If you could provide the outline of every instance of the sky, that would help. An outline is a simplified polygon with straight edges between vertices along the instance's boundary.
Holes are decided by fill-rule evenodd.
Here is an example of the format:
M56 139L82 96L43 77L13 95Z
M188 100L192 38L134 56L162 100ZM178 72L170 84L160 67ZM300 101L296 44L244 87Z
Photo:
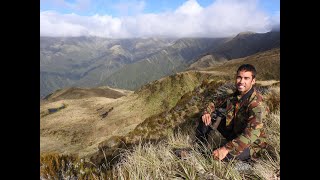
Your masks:
M60 0L40 0L40 36L50 36L54 37L59 36L95 36L111 38L155 37L223 37L235 35L241 32L250 31L260 33L264 33L271 30L280 29L280 0L161 0Z

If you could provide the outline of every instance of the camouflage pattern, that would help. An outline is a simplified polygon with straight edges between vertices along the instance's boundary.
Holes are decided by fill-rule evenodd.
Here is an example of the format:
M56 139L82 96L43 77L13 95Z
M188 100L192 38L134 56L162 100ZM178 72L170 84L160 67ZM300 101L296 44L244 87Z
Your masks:
M214 103L210 102L209 101L208 105L207 105L205 110L204 110L203 114L207 113L211 114L215 111L215 107Z
M268 111L266 107L263 102L262 96L254 88L251 96L250 96L240 103L241 96L237 95L237 91L230 96L222 101L218 99L215 103L209 104L205 110L209 113L214 112L215 108L225 108L225 113L223 113L226 117L226 127L232 129L233 133L237 135L236 138L228 142L225 146L229 151L230 154L236 156L240 154L245 148L250 147L250 153L256 153L260 147L265 146L265 134L263 128L263 124L262 120L266 115ZM216 104L216 107L213 105Z

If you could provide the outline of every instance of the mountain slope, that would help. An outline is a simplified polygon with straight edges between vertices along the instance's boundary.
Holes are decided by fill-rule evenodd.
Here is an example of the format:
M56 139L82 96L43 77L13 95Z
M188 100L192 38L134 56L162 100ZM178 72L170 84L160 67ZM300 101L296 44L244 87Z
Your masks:
M187 70L193 70L191 69L199 70L210 67L215 65L220 64L223 62L227 61L228 60L224 57L223 56L210 54L209 53L204 55L197 60L188 67Z
M166 48L140 61L126 66L122 68L107 78L101 85L108 85L125 89L135 90L144 84L163 77L169 75L185 70L188 64L193 60L202 54L217 46L225 40L225 38L184 38L176 41L173 45Z
M272 79L276 80L280 80L280 48L277 48L254 54L253 55L242 58L234 59L215 66L204 69L204 70L209 71L219 71L224 72L228 74L230 78L233 78L237 69L241 64L248 63L254 65L257 71L257 78L261 80L268 80Z
M190 91L184 94L177 102L173 108L167 108L167 110L146 119L126 136L118 136L114 139L110 139L99 144L100 149L104 149L111 154L118 148L122 148L139 143L143 139L146 141L158 140L165 137L174 130L179 130L186 126L194 126L195 123L201 112L204 107L205 101L203 100L209 101L212 97L212 93L221 87L221 91L231 87L234 82L234 74L238 65L245 63L250 63L255 65L258 72L257 81L257 85L263 93L266 87L279 86L280 70L280 49L274 49L268 51L259 53L243 58L232 60L216 66L200 71L186 71L189 72L195 72L199 73L198 76L202 76L207 73L214 73L212 77L202 78L202 83L198 82L199 86L196 86L193 91ZM97 160L102 160L103 156L97 154L91 158Z
M170 109L175 106L177 101L186 93L191 91L205 79L212 78L219 75L213 72L209 73L203 72L203 73L191 71L189 72L181 73L155 81L143 87L134 93L130 93L117 99L103 97L91 96L80 97L75 95L76 97L65 99L54 99L47 103L43 103L40 107L40 142L41 152L57 152L63 154L78 154L82 157L91 157L98 153L98 145L110 139L113 139L118 136L125 136L135 128L139 124L149 117ZM69 92L70 88L56 92L54 96L65 97L63 92ZM86 94L92 90L87 89Z
M229 41L226 42L220 46L216 48L211 51L213 54L219 54L227 58L228 59L232 59L244 57L260 52L261 52L275 48L279 48L280 46L280 32L276 32L270 31L272 32L262 33L252 33L248 32L240 33Z
M54 101L70 99L77 99L95 97L102 97L115 99L119 98L128 94L130 94L130 91L125 90L115 89L108 87L87 88L82 88L72 87L71 88L61 89L55 91L54 93L50 94L44 98L44 100L52 102Z
M166 39L148 38L144 39L140 38L132 39L111 39L95 37L68 37L66 38L40 37L40 98L55 90L60 88L73 86L88 87L96 86L101 81L117 70L121 68L123 65L135 62L171 44L174 39Z
M104 160L104 154L100 151L103 150L108 158L113 158L114 152L120 148L126 148L140 140L153 139L157 139L161 137L165 137L166 133L190 123L187 119L196 118L203 105L203 96L210 96L210 92L227 82L233 83L234 68L243 63L251 63L257 66L258 74L258 80L269 80L266 82L260 82L257 84L269 84L269 86L278 82L273 80L281 75L275 69L280 67L280 56L279 49L275 49L247 57L233 60L204 70L196 71L192 70L175 74L149 83L143 86L138 90L133 93L125 93L126 95L116 99L96 96L75 97L75 99L64 99L40 105L40 147L41 153L50 152L57 152L63 154L77 154L81 157L89 158L94 162L99 163ZM266 72L274 73L272 76ZM85 94L91 90L88 88ZM58 91L55 95L59 95Z

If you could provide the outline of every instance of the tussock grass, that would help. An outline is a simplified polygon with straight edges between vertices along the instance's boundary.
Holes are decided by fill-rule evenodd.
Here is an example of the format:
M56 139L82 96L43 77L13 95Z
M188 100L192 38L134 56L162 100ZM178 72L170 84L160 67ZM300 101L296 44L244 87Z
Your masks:
M113 168L114 175L119 179L205 179L219 179L223 177L234 179L241 179L240 173L230 168L231 164L221 162L215 160L211 157L205 156L192 147L187 136L178 133L177 135L169 137L167 141L163 141L157 144L146 143L137 145L132 151L127 151L123 154L122 161ZM176 156L173 151L177 147L181 147L190 148L190 153L187 158L181 159Z
M269 109L271 113L277 111L279 108L280 110L280 88L276 86L268 88L268 92L265 96L264 94L264 100L269 108Z
M277 109L274 109L264 120L267 137L268 148L260 153L261 157L251 165L251 168L242 171L238 169L244 166L239 161L223 162L214 160L211 155L212 149L203 146L205 154L201 154L190 138L188 134L178 132L157 144L152 144L150 143L137 145L132 151L127 151L123 154L122 161L113 168L114 175L119 179L269 179L280 179L280 114L279 105L276 105ZM190 155L185 159L180 159L175 155L173 150L177 148L185 148L190 149ZM268 98L266 103L270 104L278 102L277 98ZM279 87L273 89L265 96L269 96L270 94L277 95ZM194 129L189 129L191 134Z
M265 123L266 127L266 133L268 134L267 141L267 142L270 146L262 155L261 157L257 162L254 168L255 168L255 174L260 177L264 179L280 179L280 112L278 108L275 112L270 114L264 123Z
M106 179L108 173L107 169L108 169L106 164L102 164L100 167L90 162L83 159L78 158L78 156L74 155L63 155L55 153L44 153L40 155L40 179L43 180L57 179L61 180L82 180L95 179L99 180Z
M103 164L99 166L87 161L82 161L75 157L68 157L55 154L51 155L46 154L41 156L40 165L40 178L43 179L177 179L268 179L280 179L280 95L279 87L275 87L268 88L264 96L265 103L269 106L271 112L264 120L265 130L267 135L267 142L269 145L267 149L261 152L261 157L252 164L246 169L240 170L245 166L238 161L224 162L214 160L212 156L212 147L199 147L195 145L193 137L195 129L192 125L188 126L181 130L175 131L169 134L167 138L158 142L154 143L149 142L145 143L140 143L129 150L124 150L120 155L120 161L112 166L109 166L107 161ZM189 153L187 157L180 158L175 155L175 149L188 149ZM201 148L204 153L200 153L199 148ZM217 140L219 137L213 138ZM219 135L217 133L212 135Z

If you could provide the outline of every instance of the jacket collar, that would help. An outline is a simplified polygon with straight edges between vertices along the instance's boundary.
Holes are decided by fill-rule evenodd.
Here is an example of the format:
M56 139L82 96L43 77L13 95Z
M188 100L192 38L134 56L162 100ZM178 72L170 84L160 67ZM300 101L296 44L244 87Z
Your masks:
M235 92L236 100L240 103L241 103L250 97L253 93L255 89L254 88L253 86L246 94L241 97L241 95L239 91L238 90Z

